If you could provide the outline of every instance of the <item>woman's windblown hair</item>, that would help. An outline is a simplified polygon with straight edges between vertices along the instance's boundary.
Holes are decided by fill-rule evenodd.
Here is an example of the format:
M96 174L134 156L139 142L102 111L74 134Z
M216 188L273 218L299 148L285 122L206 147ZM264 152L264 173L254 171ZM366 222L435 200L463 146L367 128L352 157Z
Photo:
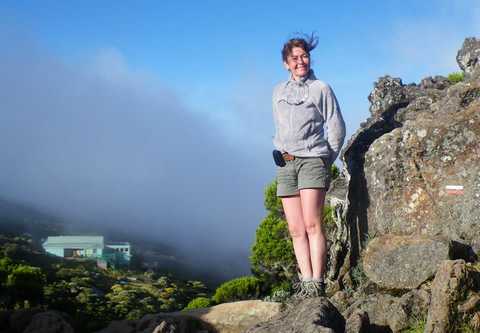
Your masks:
M310 35L302 33L303 34L297 33L297 36L290 39L283 45L282 52L282 59L285 63L287 61L287 57L291 54L293 47L299 47L301 48L310 55L310 51L312 51L318 44L318 38L315 33L310 34Z

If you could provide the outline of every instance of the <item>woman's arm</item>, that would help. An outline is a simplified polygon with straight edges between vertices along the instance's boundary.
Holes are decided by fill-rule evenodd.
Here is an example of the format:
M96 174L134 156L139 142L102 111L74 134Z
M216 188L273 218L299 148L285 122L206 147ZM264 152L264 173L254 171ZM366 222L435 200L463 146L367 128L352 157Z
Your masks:
M326 83L322 93L322 104L323 116L325 120L325 124L324 125L328 143L331 149L330 163L333 163L337 157L343 145L346 133L345 125L337 99L331 87Z

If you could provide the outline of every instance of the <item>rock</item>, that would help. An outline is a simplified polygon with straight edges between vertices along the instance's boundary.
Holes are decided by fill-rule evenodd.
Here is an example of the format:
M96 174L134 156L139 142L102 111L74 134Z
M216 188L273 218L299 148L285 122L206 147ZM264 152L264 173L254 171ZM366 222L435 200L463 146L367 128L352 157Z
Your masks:
M9 323L10 319L11 311L0 311L0 332L6 332L9 328L10 327Z
M346 324L345 333L369 333L370 329L370 324L368 314L367 312L360 310L355 310L346 321Z
M439 236L454 240L461 240L470 246L477 246L480 235L480 146L480 104L473 104L463 110L461 106L467 92L474 89L465 84L458 84L446 89L447 95L429 105L426 111L420 112L405 107L401 119L406 119L402 126L391 131L373 142L364 156L364 191L365 211L369 234L379 236L384 234ZM449 190L449 186L457 186L458 191Z
M420 88L425 89L435 89L442 90L446 88L451 85L447 78L442 76L437 76L433 77L429 77L422 79L420 84Z
M401 332L412 324L412 317L426 315L428 307L429 301L428 293L422 290L412 290L400 297L395 297L391 295L378 293L364 296L354 302L343 314L344 317L349 318L356 312L361 311L367 312L371 331L390 331L394 333Z
M219 332L224 333L242 333L247 329L261 322L266 321L280 313L281 309L281 303L269 302L265 302L258 300L245 300L247 301L242 301L220 304L209 308L189 310L182 313L199 319L204 322L209 324Z
M105 328L100 331L96 332L97 333L136 333L136 325L135 321L124 320L122 321L113 321Z
M348 294L344 291L338 291L331 297L329 299L340 312L342 312L346 310L350 304Z
M30 323L22 333L75 333L72 327L67 321L65 315L59 312L55 311L46 311L34 315Z
M363 257L363 266L365 273L369 279L381 287L388 289L413 289L418 287L425 281L434 276L437 269L438 264L444 260L449 258L449 243L443 240L420 237L411 237L386 235L374 239L370 241Z
M280 313L282 307L281 303L269 302L265 302L258 300L248 300L221 304L207 308L176 312L167 313L151 314L145 316L137 321L122 321L112 322L109 327L96 333L149 333L153 332L164 333L180 333L199 332L203 331L207 332L226 333L243 333L247 329L259 323L267 320Z
M342 173L338 178L333 181L326 195L326 203L334 209L334 218L335 226L331 226L327 231L328 250L327 255L328 262L326 275L327 279L327 294L331 295L340 289L338 283L331 283L332 281L336 281L341 273L341 269L344 263L343 261L350 248L349 243L349 233L345 215L347 203L347 180Z
M400 78L393 78L389 76L386 76L379 79L375 84L373 90L368 97L371 104L370 111L373 116L381 116L381 114L408 104L409 100L401 80Z
M466 75L473 75L480 66L480 40L473 38L466 38L461 48L458 52L456 58L458 64L460 68L464 71Z
M428 312L427 321L424 333L445 333L450 332L454 327L454 322L453 317L455 304L463 298L464 298L469 287L469 283L465 260L447 260L442 262L438 269L432 284L431 303Z
M16 332L23 332L27 326L28 326L32 319L34 315L41 312L41 310L39 309L22 309L20 310L16 310L12 312L9 318L10 324L9 322L9 327L15 331Z
M339 312L327 298L313 298L304 300L291 305L283 312L272 318L267 322L255 325L244 333L307 333L322 332L343 333L345 329L345 320Z
M478 308L480 304L480 295L476 294L470 295L470 297L463 303L458 305L458 312L461 313L467 313L472 312Z

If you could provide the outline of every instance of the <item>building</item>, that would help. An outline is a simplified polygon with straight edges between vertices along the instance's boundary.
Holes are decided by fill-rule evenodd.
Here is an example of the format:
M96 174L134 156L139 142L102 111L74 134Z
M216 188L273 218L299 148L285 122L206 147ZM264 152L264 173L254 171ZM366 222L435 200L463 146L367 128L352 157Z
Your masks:
M83 258L97 260L102 267L109 266L115 266L128 264L131 257L131 248L129 242L109 243L105 243L103 236L49 236L43 244L43 247L46 252L64 258L78 259Z

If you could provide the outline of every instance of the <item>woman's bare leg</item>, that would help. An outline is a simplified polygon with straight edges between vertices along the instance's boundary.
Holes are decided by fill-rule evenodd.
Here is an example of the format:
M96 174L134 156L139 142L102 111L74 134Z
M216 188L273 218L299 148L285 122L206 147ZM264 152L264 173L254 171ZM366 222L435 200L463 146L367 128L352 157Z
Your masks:
M283 197L281 198L290 234L292 238L295 255L300 269L301 274L304 279L312 279L312 266L310 260L310 248L306 232L303 218L302 207L300 196L295 196Z
M324 279L326 260L326 239L322 221L325 196L325 190L319 188L317 189L304 189L300 190L300 194L303 219L308 238L310 258L311 262L313 279Z

